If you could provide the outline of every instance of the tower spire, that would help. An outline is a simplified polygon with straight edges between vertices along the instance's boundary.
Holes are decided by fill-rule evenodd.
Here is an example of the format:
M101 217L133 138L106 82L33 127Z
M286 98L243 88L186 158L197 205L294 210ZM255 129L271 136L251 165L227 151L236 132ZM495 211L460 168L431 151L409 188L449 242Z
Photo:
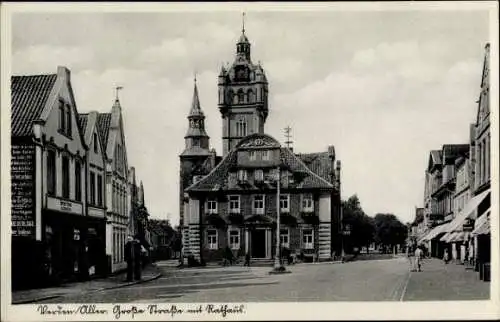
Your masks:
M194 89L192 103L191 109L190 111L190 115L203 115L203 112L202 112L199 100L199 96L197 86L197 78L196 73L195 71L194 78Z
M116 86L115 89L115 100L118 101L119 101L119 91L123 89L123 86Z
M242 32L244 35L245 31L245 12L243 12L242 15Z

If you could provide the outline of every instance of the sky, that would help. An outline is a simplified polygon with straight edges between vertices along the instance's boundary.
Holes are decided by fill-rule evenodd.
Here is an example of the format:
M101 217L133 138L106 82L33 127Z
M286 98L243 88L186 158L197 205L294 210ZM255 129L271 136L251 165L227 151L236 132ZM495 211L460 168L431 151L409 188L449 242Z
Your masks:
M267 133L284 142L284 128L291 125L294 152L325 152L330 144L335 146L337 158L342 164L341 176L343 200L356 193L365 212L372 216L378 213L393 213L403 222L413 221L416 207L423 204L424 176L430 150L440 149L443 144L468 143L469 124L474 122L480 86L484 48L489 38L487 11L286 11L250 11L246 13L245 29L252 46L252 60L262 64L269 82L269 115L265 127ZM187 118L193 93L193 76L196 71L201 105L207 117L206 124L211 146L221 155L222 120L217 107L217 76L222 64L232 63L241 29L241 10L227 11L139 13L17 13L12 18L12 74L17 75L55 73L58 65L69 67L78 110L81 114L89 111L110 112L114 99L114 86L123 86L120 96L123 113L129 166L136 167L136 177L144 183L146 205L152 216L178 223L179 155L182 151L188 125Z

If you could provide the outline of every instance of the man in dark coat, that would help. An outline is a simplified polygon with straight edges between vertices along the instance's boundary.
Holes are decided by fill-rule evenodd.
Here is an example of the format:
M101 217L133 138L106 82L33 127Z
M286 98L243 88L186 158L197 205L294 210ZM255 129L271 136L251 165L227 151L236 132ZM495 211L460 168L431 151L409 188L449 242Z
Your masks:
M142 260L141 243L137 235L135 239L133 242L134 262L134 276L135 280L140 280L141 278Z
M133 279L134 267L133 269L134 263L134 241L132 237L128 235L124 250L125 260L127 264L127 281L132 281Z

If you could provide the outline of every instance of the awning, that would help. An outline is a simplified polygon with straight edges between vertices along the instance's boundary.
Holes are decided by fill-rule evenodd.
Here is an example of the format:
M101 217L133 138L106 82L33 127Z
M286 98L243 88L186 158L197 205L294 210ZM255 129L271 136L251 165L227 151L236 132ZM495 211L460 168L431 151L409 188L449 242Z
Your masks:
M489 209L486 213L479 217L475 224L475 228L472 232L473 235L477 235L488 234L490 233L490 223L489 218L490 212Z
M450 242L448 241L453 237L454 233L455 232L448 232L440 238L440 241L446 242Z
M463 241L465 238L465 233L463 232L455 232L455 233L452 237L450 241L451 242L456 242Z
M469 200L469 201L466 205L456 216L450 223L446 231L448 232L457 231L461 231L462 227L461 226L470 215L474 214L474 210L476 210L478 206L487 196L490 192L489 189L485 191Z
M433 239L439 235L440 234L447 231L448 223L434 227L423 239L422 237L422 241L428 241Z

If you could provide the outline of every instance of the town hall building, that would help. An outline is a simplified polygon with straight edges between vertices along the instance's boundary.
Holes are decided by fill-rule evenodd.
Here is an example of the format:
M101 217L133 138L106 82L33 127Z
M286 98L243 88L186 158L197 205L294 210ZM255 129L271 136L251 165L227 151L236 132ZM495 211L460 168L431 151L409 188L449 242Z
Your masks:
M237 43L235 60L229 68L222 67L218 79L218 105L222 120L222 156L217 156L215 150L210 148L210 140L205 128L205 116L200 104L197 86L195 79L192 105L188 117L189 125L185 140L185 148L180 157L180 224L182 231L184 257L191 257L200 262L220 261L229 247L236 258L248 254L254 259L271 260L275 255L278 206L280 215L280 245L304 260L324 261L329 260L340 251L340 162L336 160L334 146L329 146L323 153L295 154L292 149L281 145L279 141L265 133L265 123L269 114L268 97L268 83L264 70L260 64L254 64L251 59L251 46L244 29Z

